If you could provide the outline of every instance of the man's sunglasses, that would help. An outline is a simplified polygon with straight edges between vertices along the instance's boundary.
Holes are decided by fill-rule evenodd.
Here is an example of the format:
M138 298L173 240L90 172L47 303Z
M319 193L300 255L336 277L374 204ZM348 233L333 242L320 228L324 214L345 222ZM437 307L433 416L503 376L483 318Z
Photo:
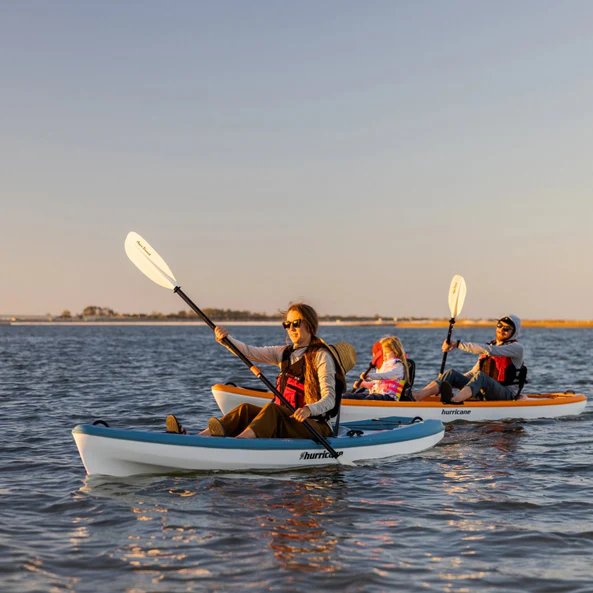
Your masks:
M292 327L292 328L296 328L295 329L300 327L302 322L302 319L298 319L291 322L290 321L286 321L282 322L282 324L283 328L287 330Z
M511 326L505 325L501 323L498 323L496 327L506 332L509 332L513 330L513 329Z

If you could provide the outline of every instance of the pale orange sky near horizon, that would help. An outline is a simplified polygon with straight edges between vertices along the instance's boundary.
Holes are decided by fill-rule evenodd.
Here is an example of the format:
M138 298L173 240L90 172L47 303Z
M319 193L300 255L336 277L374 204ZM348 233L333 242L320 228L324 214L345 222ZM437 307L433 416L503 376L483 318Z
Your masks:
M272 313L299 299L311 303L321 314L448 317L447 294L452 275L463 274L468 288L462 317L493 318L512 312L529 319L593 319L593 280L590 272L593 171L593 78L591 74L593 4L585 2L553 3L398 2L252 3L181 3L172 11L168 4L150 1L142 4L56 4L42 11L36 2L0 4L0 65L3 77L0 175L0 261L3 272L0 315L79 313L87 304L108 307L120 312L172 312L187 308L177 296L145 279L126 258L122 244L129 230L141 233L167 261L185 291L198 305Z

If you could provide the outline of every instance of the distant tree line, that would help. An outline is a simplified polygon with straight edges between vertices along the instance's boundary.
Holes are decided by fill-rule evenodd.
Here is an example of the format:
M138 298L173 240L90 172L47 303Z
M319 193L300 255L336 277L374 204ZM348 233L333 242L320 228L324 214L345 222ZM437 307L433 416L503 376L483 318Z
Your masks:
M155 319L192 320L196 318L197 314L191 310L179 310L181 311L166 314L155 311L148 314L142 313L119 313L108 307L103 307L92 305L85 307L81 313L73 315L70 310L64 310L58 318L66 320L71 319L103 319L107 320L112 319ZM218 320L231 321L257 321L276 320L282 318L280 313L270 315L243 310L238 310L211 308L204 308L203 311L209 318Z
M132 320L136 319L147 320L195 320L197 316L192 310L182 310L177 312L165 314L160 312L142 313L119 313L108 307L90 305L85 307L81 313L73 314L68 310L64 310L57 318L64 320ZM203 308L204 313L211 319L218 321L276 321L282 319L281 311L272 314L259 313L246 310L238 310L214 308ZM341 315L343 316L329 315L320 316L320 321L379 321L383 320L390 321L395 319L390 316L377 315L371 316Z

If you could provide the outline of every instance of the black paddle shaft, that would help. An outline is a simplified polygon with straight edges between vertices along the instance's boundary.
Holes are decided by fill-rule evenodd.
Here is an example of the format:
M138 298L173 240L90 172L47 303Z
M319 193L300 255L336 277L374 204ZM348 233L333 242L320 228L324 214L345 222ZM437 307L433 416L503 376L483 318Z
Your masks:
M455 325L455 319L453 316L449 321L449 327L447 337L447 343L449 344L451 343L451 339L454 323ZM443 354L439 377L444 373L445 365L448 352L444 352Z
M353 390L358 390L362 381L367 378L368 373L376 366L372 363L370 363L368 367L364 372L363 374L363 378L360 378L356 380L353 386Z
M248 366L251 372L265 384L267 388L285 404L293 413L296 409L290 403L265 376L260 369L251 362L228 338L223 338L222 343L227 347L244 363ZM174 290L199 317L214 331L217 327L208 317L182 290L178 285ZM315 441L323 445L333 458L338 458L338 454L325 438L306 420L303 424L311 434Z

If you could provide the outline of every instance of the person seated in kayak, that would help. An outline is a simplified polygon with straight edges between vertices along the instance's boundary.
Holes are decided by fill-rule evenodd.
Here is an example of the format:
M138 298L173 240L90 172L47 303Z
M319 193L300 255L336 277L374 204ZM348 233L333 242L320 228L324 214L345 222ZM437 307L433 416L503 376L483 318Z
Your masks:
M486 400L504 400L527 399L519 394L522 386L518 381L518 374L523 365L523 345L518 341L520 330L520 319L514 315L509 315L499 319L496 324L495 339L485 345L458 340L449 344L446 340L442 345L442 352L449 352L454 349L479 356L474 367L464 374L454 369L446 370L441 377L412 394L413 398L417 401L440 393L443 403L460 403L472 397L476 397L481 394ZM454 394L453 389L460 390Z
M318 318L316 311L310 306L303 303L297 303L290 306L284 316L283 326L290 341L290 345L283 345L258 347L245 344L230 336L224 327L215 327L215 338L219 343L226 337L249 359L255 362L273 364L281 367L276 387L297 411L292 411L277 398L263 407L247 403L241 404L219 419L215 417L210 418L207 428L198 434L205 436L235 436L239 438L310 438L310 433L302 423L307 419L319 434L326 436L333 434L328 419L337 413L336 390L341 394L345 388L345 378L341 366L337 364L327 345L317 336ZM183 429L167 418L167 429L173 428L172 432L177 432L176 428Z
M371 365L376 369L363 372L360 377L353 385L353 392L346 395L347 399L399 400L405 384L410 382L408 365L406 361L407 357L400 339L395 336L385 336L372 346L372 354ZM361 392L356 391L362 388Z

